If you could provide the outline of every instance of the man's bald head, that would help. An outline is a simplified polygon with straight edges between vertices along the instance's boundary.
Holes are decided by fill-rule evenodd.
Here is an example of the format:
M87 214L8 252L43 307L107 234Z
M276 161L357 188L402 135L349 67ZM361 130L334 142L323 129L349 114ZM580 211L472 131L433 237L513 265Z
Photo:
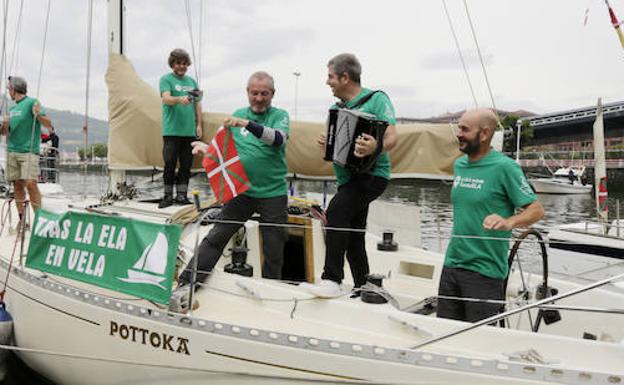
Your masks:
M486 131L489 141L491 139L496 129L497 123L498 122L496 114L490 109L482 108L477 109L469 110L464 113L460 119L460 121L464 121L471 125L476 125L480 131Z
M497 118L493 111L489 109L476 109L466 111L461 117L458 124L458 130L457 137L459 141L459 150L467 154L473 159L477 159L488 152L493 135L497 125Z

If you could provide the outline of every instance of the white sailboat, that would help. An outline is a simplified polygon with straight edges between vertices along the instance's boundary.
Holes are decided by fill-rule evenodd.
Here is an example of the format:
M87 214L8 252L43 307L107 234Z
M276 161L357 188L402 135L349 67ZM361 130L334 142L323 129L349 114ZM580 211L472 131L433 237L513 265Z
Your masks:
M508 284L506 328L479 326L434 317L425 305L436 295L443 255L404 245L396 252L375 250L379 238L366 234L371 270L388 274L384 296L389 303L373 304L345 296L334 299L314 299L305 290L287 283L259 278L261 256L259 225L251 220L245 225L250 253L247 262L254 267L254 278L223 273L224 257L196 296L200 307L187 314L168 313L165 308L144 299L25 267L13 253L21 238L7 229L16 226L15 214L0 235L0 274L7 286L5 301L14 319L15 349L30 366L60 385L89 384L235 384L368 383L372 384L443 383L480 384L615 384L624 382L624 331L613 304L624 304L624 292L610 283L623 277L608 277L598 283L585 284L550 276L547 285L559 289L560 295L540 300L539 288L546 277L524 276L516 268ZM121 216L157 223L166 223L176 209L157 210L155 204L123 200L94 205L90 202L67 202L64 210L95 211L105 217ZM307 280L313 282L323 266L323 229L316 219L298 217L306 244L302 252L287 258L304 258ZM135 260L132 273L162 273L157 262L163 246L156 241L140 255L127 256ZM180 258L187 261L193 250L195 226L186 225L180 245ZM561 321L535 325L539 306L548 311L559 305L562 316ZM121 1L109 1L111 15L123 15ZM120 42L120 29L112 29L113 42ZM200 237L208 228L200 227Z
M224 258L196 297L200 306L190 314L173 314L146 300L30 269L14 262L5 298L15 321L15 339L20 356L33 368L59 384L153 383L199 384L208 381L227 384L241 382L294 384L302 381L386 383L412 383L416 379L429 383L571 383L609 384L624 380L621 363L624 358L624 332L616 316L571 310L590 305L598 309L607 309L624 302L624 292L609 284L556 302L563 309L561 321L539 327L539 333L528 332L533 326L526 313L510 316L507 328L485 326L454 335L469 324L399 310L435 295L443 258L439 254L404 246L397 252L374 251L377 239L367 236L372 270L391 273L384 285L394 300L384 304L370 304L347 296L330 300L315 299L304 290L286 283L223 273ZM98 208L102 214L131 215L138 219L160 222L165 220L162 216L143 209L145 204L123 202ZM0 237L0 275L5 276L9 267L12 247L19 238L5 231ZM509 309L519 309L527 304L521 291L522 280L516 272L510 279L508 294ZM247 261L260 271L258 224L250 223L246 227L251 253ZM551 277L548 284L565 293L579 290L583 286ZM322 268L322 250L315 250L306 263L317 272ZM535 298L540 282L533 277L527 288L527 298ZM322 239L321 225L310 218L313 240ZM188 256L195 235L189 232L181 243ZM593 334L597 340L582 339L583 334ZM532 320L537 316L537 309L532 309ZM46 319L46 327L41 327L41 319ZM433 337L441 339L428 345Z

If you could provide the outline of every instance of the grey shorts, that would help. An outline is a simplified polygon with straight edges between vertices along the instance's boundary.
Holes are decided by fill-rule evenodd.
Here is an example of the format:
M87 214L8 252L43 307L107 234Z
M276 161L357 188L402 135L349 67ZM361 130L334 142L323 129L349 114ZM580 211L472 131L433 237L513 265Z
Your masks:
M6 176L8 181L25 180L37 180L39 176L39 155L30 153L21 153L9 152L7 159L7 171Z

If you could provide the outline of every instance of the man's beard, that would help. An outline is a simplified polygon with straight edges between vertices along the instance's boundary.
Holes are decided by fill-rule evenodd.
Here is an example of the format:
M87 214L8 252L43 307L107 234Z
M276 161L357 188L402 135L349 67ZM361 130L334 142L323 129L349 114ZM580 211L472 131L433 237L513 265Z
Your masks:
M254 105L251 106L251 108L254 113L261 114L267 112L271 105L269 102L269 104L260 106Z
M459 142L465 144L465 146L460 148L461 149L459 150L468 155L471 155L476 153L479 152L481 144L480 143L477 136L473 141L463 140Z

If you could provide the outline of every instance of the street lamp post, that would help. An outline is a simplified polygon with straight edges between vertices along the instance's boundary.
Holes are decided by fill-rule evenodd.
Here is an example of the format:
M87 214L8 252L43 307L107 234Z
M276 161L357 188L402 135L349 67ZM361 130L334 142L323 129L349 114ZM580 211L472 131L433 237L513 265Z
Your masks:
M520 164L520 144L521 134L522 122L519 118L516 123L517 132L516 145L516 163Z
M296 71L292 73L295 77L295 85L294 104L294 121L298 120L297 119L298 96L298 82L300 75L301 77L301 72Z

